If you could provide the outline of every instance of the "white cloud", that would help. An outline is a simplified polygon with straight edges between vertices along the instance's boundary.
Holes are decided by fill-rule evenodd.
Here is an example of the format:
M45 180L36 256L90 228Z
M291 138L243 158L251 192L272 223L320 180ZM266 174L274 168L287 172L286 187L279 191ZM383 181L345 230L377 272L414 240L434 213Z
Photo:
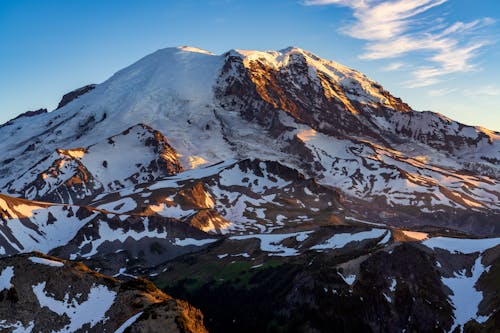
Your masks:
M393 58L398 57L413 52L421 50L440 50L452 47L453 41L442 39L437 40L431 36L424 36L419 39L417 39L407 35L403 35L391 39L367 44L365 53L360 56L363 59L368 59L372 60L376 59Z
M485 45L485 43L477 43L469 46L460 48L453 45L449 47L444 47L440 49L436 49L436 54L429 59L438 64L438 66L426 67L421 67L414 71L413 72L414 80L407 85L410 87L421 87L431 85L440 82L439 77L449 74L460 72L467 72L476 69L476 65L471 63L472 58L476 56L476 50Z
M464 93L468 96L486 96L491 97L496 96L500 96L500 87L496 86L488 85L486 86L478 87L477 89L471 90L465 90Z
M404 85L405 87L410 88L418 88L425 87L439 83L442 81L436 78L425 78L423 79L415 79L410 81L406 81Z
M368 41L360 58L369 60L395 58L418 52L425 54L428 65L416 69L412 72L413 80L406 85L413 87L420 87L438 83L443 75L474 70L476 66L472 61L477 55L479 49L488 44L478 36L478 32L487 25L494 23L493 19L485 18L466 23L462 22L455 22L451 24L445 24L443 16L431 21L427 12L432 8L443 4L449 0L305 0L304 5L338 5L352 8L354 21L347 25L340 28L340 32L351 37Z
M359 0L306 0L305 5L325 5L334 4L348 7L353 9L355 21L352 25L341 28L341 31L350 36L355 38L367 40L386 40L400 35L409 29L411 18L447 1L448 0L399 0L393 1Z
M441 89L437 89L431 90L427 93L431 96L434 97L439 97L447 95L452 93L456 91L456 89L452 88L445 88Z
M401 62L393 62L382 68L383 71L396 71L401 69L405 67L405 64Z

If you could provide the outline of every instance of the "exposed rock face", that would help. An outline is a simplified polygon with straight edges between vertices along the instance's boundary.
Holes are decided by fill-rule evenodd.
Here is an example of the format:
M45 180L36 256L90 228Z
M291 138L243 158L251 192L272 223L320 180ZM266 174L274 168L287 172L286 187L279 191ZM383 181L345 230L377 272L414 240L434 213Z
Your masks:
M74 90L64 95L58 105L56 109L60 109L61 108L72 101L92 90L96 87L96 84L90 84Z
M203 316L200 311L183 301L176 300L163 293L147 280L136 279L125 282L94 272L81 263L62 260L37 253L31 253L0 259L1 282L0 299L0 312L2 316L0 327L3 331L8 332L20 330L37 332L50 331L84 332L88 331L101 332L113 332L120 328L135 332L189 332L198 333L207 332L203 324Z
M225 54L225 62L216 90L216 95L224 109L239 111L248 119L257 121L266 126L277 126L273 122L278 110L283 110L299 123L305 124L315 130L328 135L371 138L374 142L390 146L412 141L420 142L435 149L451 153L459 153L464 149L492 144L497 134L455 122L441 115L431 112L416 112L398 98L394 97L380 85L358 72L334 62L324 60L304 50L292 48L276 52L264 52L232 51Z
M306 124L316 130L335 135L356 133L382 140L379 134L375 133L371 128L364 125L365 120L359 118L359 102L355 106L346 95L345 87L339 86L353 84L349 91L355 94L362 89L355 77L340 82L329 73L323 72L317 66L314 74L308 61L322 61L311 54L307 54L299 50L291 49L281 62L276 59L282 55L261 53L260 57L250 55L245 57L228 54L227 61L236 63L230 65L226 64L225 69L238 68L240 72L246 72L241 81L234 80L227 76L221 84L227 86L222 93L225 98L238 99L242 102L255 98L266 103L268 111L259 108L249 110L243 114L250 120L264 121L263 117L271 117L265 113L276 114L277 110L283 110L293 117L298 123ZM252 89L242 89L237 95L238 87L230 87L234 84L243 85ZM343 70L347 70L350 76L360 75L355 71L342 67ZM409 110L408 106L401 103L397 109ZM233 108L235 103L223 103L224 107ZM223 70L222 77L227 75ZM382 90L379 85L376 90ZM391 101L396 101L391 95Z

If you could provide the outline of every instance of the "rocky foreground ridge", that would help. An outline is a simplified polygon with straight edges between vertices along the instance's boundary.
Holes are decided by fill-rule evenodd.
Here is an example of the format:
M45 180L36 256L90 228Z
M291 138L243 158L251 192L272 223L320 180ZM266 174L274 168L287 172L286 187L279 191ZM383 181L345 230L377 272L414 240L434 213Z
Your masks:
M0 259L0 312L3 318L0 322L0 327L3 332L18 332L22 331L43 332L174 332L207 332L203 324L203 316L200 311L183 301L176 300L165 294L148 281L143 279L131 279L126 282L92 271L82 263L63 260L38 253L28 253Z

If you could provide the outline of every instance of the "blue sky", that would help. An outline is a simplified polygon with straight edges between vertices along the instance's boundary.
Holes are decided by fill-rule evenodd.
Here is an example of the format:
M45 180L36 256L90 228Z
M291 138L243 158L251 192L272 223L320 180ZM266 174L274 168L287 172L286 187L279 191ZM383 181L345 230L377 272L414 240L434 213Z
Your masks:
M233 48L266 50L297 46L362 71L418 110L434 110L462 122L500 130L500 1L496 0L271 0L157 0L45 0L0 0L0 123L24 111L43 107L54 109L63 93L86 84L102 82L115 72L157 49L171 46L190 45L221 53Z

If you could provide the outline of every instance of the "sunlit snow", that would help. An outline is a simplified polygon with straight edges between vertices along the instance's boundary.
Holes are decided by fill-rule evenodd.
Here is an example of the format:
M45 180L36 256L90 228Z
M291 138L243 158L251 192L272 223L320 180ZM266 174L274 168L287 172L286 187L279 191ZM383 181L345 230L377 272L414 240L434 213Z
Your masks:
M44 258L36 257L31 257L28 259L34 263L36 263L54 267L60 267L64 266L64 263L62 262L52 260Z

